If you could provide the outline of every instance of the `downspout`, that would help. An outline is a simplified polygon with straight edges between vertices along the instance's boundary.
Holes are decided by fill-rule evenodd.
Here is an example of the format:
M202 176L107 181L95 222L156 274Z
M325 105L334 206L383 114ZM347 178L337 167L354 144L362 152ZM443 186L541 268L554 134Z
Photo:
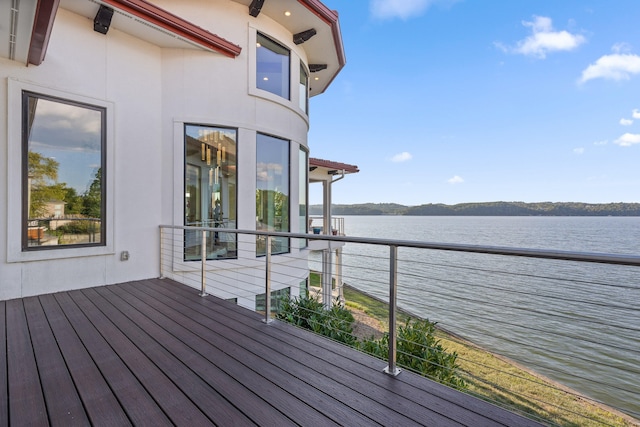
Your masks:
M341 172L341 176L331 181L331 185L332 184L344 178L345 176L345 171L344 168Z

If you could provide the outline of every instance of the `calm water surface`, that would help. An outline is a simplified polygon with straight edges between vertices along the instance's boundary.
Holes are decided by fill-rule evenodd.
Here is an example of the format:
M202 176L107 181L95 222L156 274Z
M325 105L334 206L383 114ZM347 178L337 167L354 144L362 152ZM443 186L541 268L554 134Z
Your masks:
M494 351L516 360L547 376L606 403L636 414L640 412L640 268L444 252L405 249L400 248L398 304L418 315L423 316ZM640 217L445 217L348 216L344 218L347 236L356 236L449 243L640 255ZM386 300L388 293L388 248L349 244L344 249L344 281Z

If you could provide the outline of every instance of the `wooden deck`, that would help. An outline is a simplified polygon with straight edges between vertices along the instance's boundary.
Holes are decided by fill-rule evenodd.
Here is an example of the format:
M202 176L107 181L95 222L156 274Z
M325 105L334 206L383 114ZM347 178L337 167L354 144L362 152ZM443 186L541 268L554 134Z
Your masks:
M202 299L195 290L167 279L151 279L142 281L0 302L1 337L0 366L0 426L11 425L113 426L132 425L238 426L247 425L284 426L289 425L406 426L417 425L440 426L529 426L538 425L531 421L408 372L393 378L381 372L386 363L279 321L266 325L257 314L211 296Z

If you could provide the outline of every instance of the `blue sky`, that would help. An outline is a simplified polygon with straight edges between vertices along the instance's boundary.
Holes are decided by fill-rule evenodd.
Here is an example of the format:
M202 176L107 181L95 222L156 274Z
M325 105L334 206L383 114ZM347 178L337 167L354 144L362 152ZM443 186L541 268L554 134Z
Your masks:
M324 4L339 12L347 64L325 93L310 99L311 127L309 137L311 156L358 165L361 172L347 177L333 186L333 203L395 202L407 205L496 201L640 202L640 1L634 0L457 0L324 0ZM310 204L321 203L321 185L310 185Z

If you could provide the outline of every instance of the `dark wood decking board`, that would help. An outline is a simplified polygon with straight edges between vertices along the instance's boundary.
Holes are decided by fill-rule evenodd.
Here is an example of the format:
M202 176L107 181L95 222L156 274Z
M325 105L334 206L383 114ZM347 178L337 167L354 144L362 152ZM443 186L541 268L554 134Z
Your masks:
M240 333L273 348L274 355L269 356L273 361L280 352L286 356L284 360L297 361L289 370L296 370L311 383L327 380L334 383L320 386L335 390L335 383L347 386L346 392L339 396L340 403L362 408L362 401L368 402L362 410L384 425L394 421L398 422L397 413L404 414L404 425L411 425L410 417L415 422L428 425L496 425L513 425L513 414L500 408L407 372L393 378L381 373L386 363L377 359L283 323L275 322L268 326L254 321L251 317L260 318L256 313L237 311L235 305L225 302L216 305L202 304L201 300L189 298L190 294L196 291L186 287L175 289L170 284L159 281L148 281L137 289L145 290L149 296L162 292L166 295L165 303L176 306L176 302L189 304L189 313L213 311L218 314L208 314L218 324L209 326L214 329L220 324ZM319 346L333 355L328 358L318 353ZM398 387L398 379L407 383L404 387ZM396 418L384 423L390 414ZM457 407L457 411L451 411L452 404ZM242 344L247 348L251 348L251 344ZM521 420L521 425L527 425L525 421ZM122 289L128 289L129 285L125 285Z
M202 322L211 323L206 325L206 329L216 330L222 335L239 335L246 338L241 345L255 354L261 354L266 360L255 357L245 362L248 368L254 366L269 375L270 380L284 387L289 383L292 387L297 383L302 383L302 391L310 386L315 390L321 390L325 397L319 403L330 417L336 415L336 422L351 417L355 426L356 420L362 421L361 425L370 425L375 422L384 425L398 424L407 426L424 423L431 425L451 425L451 421L445 417L423 411L416 415L418 422L409 416L416 405L407 406L405 401L400 399L388 399L389 392L362 378L383 376L382 371L385 365L382 361L374 360L377 365L373 370L367 369L363 376L351 371L351 367L329 362L313 354L318 352L318 344L308 343L303 350L290 348L286 343L292 336L280 333L269 325L248 318L241 313L236 313L232 306L213 311L209 306L202 306L199 302L172 292L169 297L165 294L164 302L173 306L179 311L181 304L187 304L181 310ZM160 286L147 287L147 291L159 298ZM397 405L392 412L384 405ZM354 420L353 410L360 416ZM284 372L273 372L281 368L285 368ZM216 318L215 323L211 319L212 315ZM324 339L311 335L312 338ZM251 326L244 325L247 321Z
M59 415L51 419L56 424L62 426L85 426L90 423L70 374L68 370L39 300L32 297L23 299L30 335L43 393L47 406L47 412Z
M204 349L221 354L211 358L211 362L219 364L221 369L235 377L234 381L244 384L249 391L254 390L264 396L269 396L269 403L283 411L297 423L328 422L327 417L338 423L345 419L352 419L352 425L371 425L371 419L346 406L336 404L336 387L327 380L322 384L309 385L294 374L300 369L297 363L292 365L291 360L280 358L277 349L278 343L267 335L267 345L257 344L252 338L226 326L227 319L218 319L214 320L210 317L199 313L197 309L202 309L199 304L186 306L182 304L185 300L165 298L164 303L158 302L153 305L168 312L171 318L179 319L179 323L188 327L177 334L194 343L189 328L205 340ZM257 316L249 320L264 330L258 334L263 335L269 331L270 325L264 325ZM294 412L288 411L292 398L300 401L298 410ZM147 294L142 294L142 299L153 304L154 298ZM237 342L224 336L238 336ZM155 292L157 298L163 300L162 294ZM192 320L189 316L198 319L202 323Z
M14 414L20 414L19 422L25 425L42 426L47 419L47 413L34 354L29 334L29 329L22 299L6 301L6 316L8 383L9 416L12 423Z
M405 371L396 378L381 373L385 363L344 346L280 322L263 323L259 315L213 297L200 298L198 291L169 280L152 279L143 281L0 302L0 425L186 425L190 426L211 425L332 425L535 426L534 422Z

